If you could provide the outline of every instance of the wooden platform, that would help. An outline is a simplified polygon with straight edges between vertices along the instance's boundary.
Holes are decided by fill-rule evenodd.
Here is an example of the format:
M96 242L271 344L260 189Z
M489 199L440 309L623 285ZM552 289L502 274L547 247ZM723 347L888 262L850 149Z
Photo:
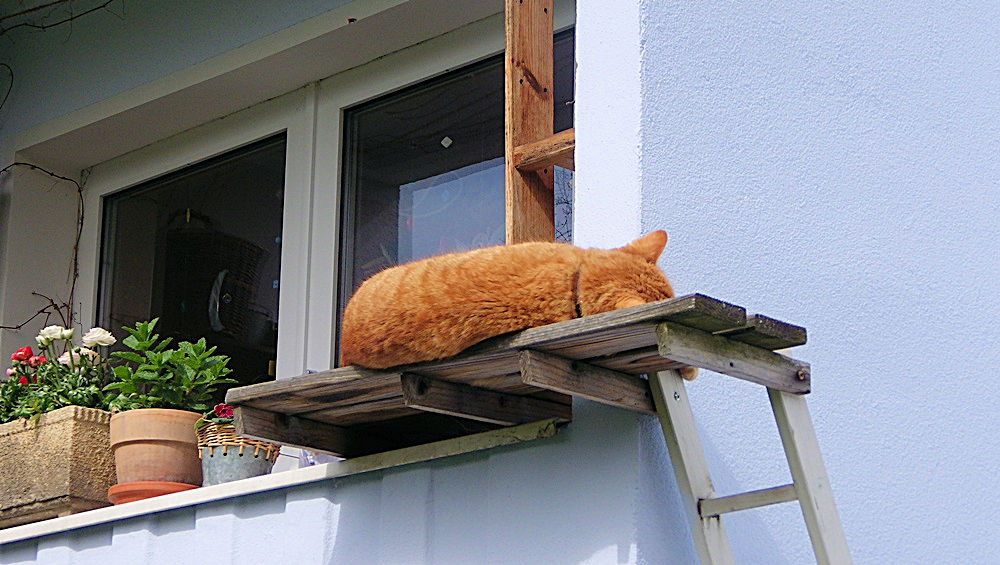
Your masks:
M806 329L763 316L747 316L744 308L696 294L507 334L481 343L454 358L375 371L352 366L229 390L226 401L236 407L236 426L243 435L351 458L545 419L568 422L572 417L571 400L574 395L637 412L655 413L646 373L692 365L762 384L779 391L801 394L809 392L809 365L772 351L806 343Z

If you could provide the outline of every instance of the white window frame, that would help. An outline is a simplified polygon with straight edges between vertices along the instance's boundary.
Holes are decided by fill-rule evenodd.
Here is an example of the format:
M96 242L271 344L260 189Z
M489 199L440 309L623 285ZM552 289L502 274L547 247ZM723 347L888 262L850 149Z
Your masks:
M284 131L287 136L279 305L278 312L279 325L276 370L278 379L334 367L336 353L333 347L338 299L338 260L343 120L345 109L502 52L504 47L503 14L496 14L410 47L189 130L94 166L86 183L85 200L86 217L81 240L79 291L81 320L85 327L95 323L101 242L102 198L190 165ZM576 14L571 2L557 2L555 29L559 31L572 25Z

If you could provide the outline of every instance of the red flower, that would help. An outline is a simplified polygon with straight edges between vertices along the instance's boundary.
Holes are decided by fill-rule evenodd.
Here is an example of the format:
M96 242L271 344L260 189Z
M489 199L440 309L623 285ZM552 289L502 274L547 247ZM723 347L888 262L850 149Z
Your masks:
M217 418L233 418L234 414L234 410L232 406L225 404L221 403L214 406L214 412Z
M23 385L27 385L29 381L28 381L27 377L22 375L18 379L19 384Z
M27 360L28 364L32 367L37 367L47 361L47 357L40 355L38 356L32 356Z
M15 351L11 356L11 361L24 361L30 358L33 354L32 350L30 346L26 346Z

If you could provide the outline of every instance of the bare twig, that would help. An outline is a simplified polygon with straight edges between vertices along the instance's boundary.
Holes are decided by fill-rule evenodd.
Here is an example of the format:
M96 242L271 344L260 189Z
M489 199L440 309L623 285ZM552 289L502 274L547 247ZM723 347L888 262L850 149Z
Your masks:
M30 22L25 22L13 25L8 28L0 28L0 36L20 27L25 27L40 30L44 30L64 24L83 16L103 9L116 0L107 0L99 5L84 11L77 14L72 14L65 18L56 22L39 24Z
M45 9L55 5L69 2L73 0L55 0L45 4L41 4L33 7L22 10L22 11L0 17L0 22L12 18Z
M50 315L54 312L58 313L63 322L64 327L69 327L73 320L72 305L74 301L75 289L79 274L79 250L84 222L84 209L83 184L71 178L60 175L34 164L25 162L14 162L0 170L0 176L16 167L24 167L41 172L53 178L70 182L77 188L77 227L73 249L71 271L69 278L70 289L67 301L60 305L47 296L35 292L31 294L47 299L49 304L20 324L15 326L0 325L0 330L7 329L19 329L40 315L45 314Z

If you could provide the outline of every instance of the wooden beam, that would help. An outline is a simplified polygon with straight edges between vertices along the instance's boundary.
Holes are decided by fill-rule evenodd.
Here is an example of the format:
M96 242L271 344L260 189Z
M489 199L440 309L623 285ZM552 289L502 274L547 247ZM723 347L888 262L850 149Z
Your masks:
M807 333L805 328L762 315L756 314L747 317L746 325L717 332L716 335L722 335L734 340L770 350L782 349L805 344L807 340Z
M553 174L550 167L547 173L523 172L515 167L515 148L547 138L553 134L553 15L552 0L505 0L505 158L506 242L510 244L531 241L553 241L554 234Z
M404 401L408 407L480 421L509 426L545 419L554 418L567 422L572 419L572 406L529 397L507 394L455 383L451 383L405 372L401 377Z
M793 484L753 491L735 495L700 500L697 508L702 518L714 517L726 513L756 508L764 506L793 501L798 498Z
M757 347L707 333L703 331L669 322L658 324L656 331L660 355L671 360L725 374L790 393L804 394L810 391L810 369L809 364Z
M557 166L570 170L574 170L575 134L574 129L571 128L535 142L528 143L514 148L514 166L521 172L536 172L540 171L544 174L548 174L550 167Z
M537 351L528 350L520 352L520 363L523 382L530 385L585 398L608 405L649 414L656 414L648 382L640 377L611 370Z
M347 476L378 470L438 459L446 457L551 437L558 432L560 422L557 418L540 421L464 436L365 456L329 464L328 471L330 477Z
M321 451L344 457L368 454L398 448L400 444L364 434L343 427L326 424L307 419L241 406L234 406L234 424L239 435L289 446Z

